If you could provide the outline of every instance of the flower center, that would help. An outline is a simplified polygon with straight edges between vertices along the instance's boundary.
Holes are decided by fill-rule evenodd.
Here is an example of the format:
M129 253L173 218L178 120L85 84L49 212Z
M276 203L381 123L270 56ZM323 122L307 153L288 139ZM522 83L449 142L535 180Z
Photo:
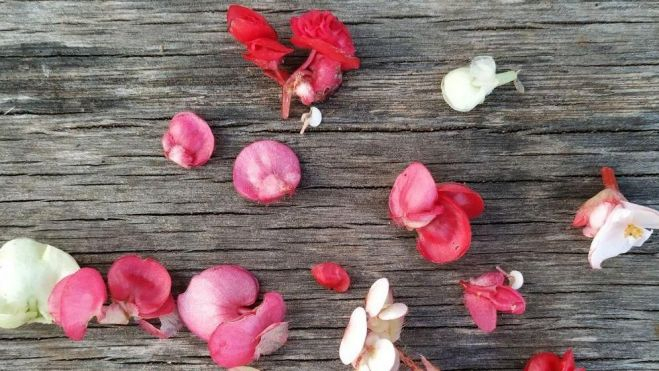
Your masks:
M632 237L635 239L641 238L643 234L643 230L639 227L633 224L628 224L624 231L624 236L627 237Z

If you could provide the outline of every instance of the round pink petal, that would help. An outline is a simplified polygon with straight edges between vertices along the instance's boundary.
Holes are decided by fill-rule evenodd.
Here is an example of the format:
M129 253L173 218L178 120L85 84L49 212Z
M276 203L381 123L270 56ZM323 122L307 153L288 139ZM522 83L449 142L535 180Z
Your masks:
M197 115L191 112L180 112L175 115L170 122L169 127L162 139L162 144L166 158L185 168L197 167L206 163L210 158L214 150L215 144L215 140L211 130L207 123Z
M294 152L286 145L276 141L268 140L253 142L243 149L236 159L233 170L233 182L235 190L243 197L252 201L267 204L277 201L283 197L294 193L301 179L301 171L299 161Z
M178 296L178 311L185 325L197 336L207 341L220 324L227 321L233 320L250 311L249 307L256 301L259 290L259 285L255 276L243 267L232 265L219 265L210 268L193 277L186 291Z
M470 293L464 293L464 303L474 322L481 330L488 333L494 331L497 321L495 305L487 299Z
M82 340L85 335L88 323L95 315L97 317L102 316L102 306L107 298L106 287L101 275L97 270L90 268L83 268L59 281L51 293L48 302L49 310L56 323L62 327L66 335L73 340Z
M165 311L173 311L174 307L171 295L171 278L167 270L158 262L149 258L143 259L136 255L126 255L115 261L108 271L108 286L113 300L133 304L138 308L140 318L152 318L166 314Z
M265 293L262 304L252 313L247 314L235 320L221 323L213 333L208 343L208 347L213 361L222 367L228 368L247 365L257 358L258 354L257 349L264 331L272 325L283 321L286 310L285 304L281 295L275 292Z
M430 223L437 215L441 211L441 207L438 207L437 202L438 197L436 184L432 176L426 167L417 161L409 165L396 179L391 191L389 198L389 204L390 216L397 225L412 229L420 228Z

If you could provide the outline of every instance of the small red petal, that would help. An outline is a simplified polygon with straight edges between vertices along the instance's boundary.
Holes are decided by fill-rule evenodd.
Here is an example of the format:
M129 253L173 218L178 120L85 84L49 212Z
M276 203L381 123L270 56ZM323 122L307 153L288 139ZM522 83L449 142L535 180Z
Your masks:
M562 358L555 354L550 352L546 352L538 353L532 356L527 363L523 371L585 371L585 368L576 368L572 349L570 348L565 353Z
M185 325L197 336L207 341L220 324L240 317L252 309L247 308L256 302L259 290L259 285L255 276L243 267L232 265L219 265L210 268L193 277L186 291L178 296L178 311Z
M168 129L162 139L162 144L166 158L185 168L197 167L206 163L210 158L214 150L215 144L215 140L211 130L207 123L197 115L191 112L180 112L175 115L170 122Z
M290 41L295 45L299 47L312 49L325 56L339 63L340 63L342 71L354 70L360 68L360 59L354 56L349 55L345 53L338 48L322 40L303 36L293 36Z
M252 313L247 314L235 320L223 323L214 331L208 343L208 347L214 362L223 367L227 368L247 365L257 358L258 354L257 349L264 331L274 324L282 322L285 316L286 308L282 296L278 293L270 292L265 294L262 304ZM272 347L267 349L272 351Z
M389 196L389 212L392 219L397 225L412 229L420 228L429 224L443 209L437 205L438 198L438 194L434 179L427 168L422 164L418 162L414 162L409 165L396 179Z
M149 258L143 259L135 255L127 255L116 260L110 268L108 274L108 285L113 301L124 302L133 304L138 308L140 318L154 318L168 313L174 310L173 299L171 295L171 278L167 270L158 262Z
M249 8L238 5L230 5L227 11L227 25L229 33L231 33L235 39L244 44L256 39L261 38L277 39L277 33L263 16Z
M90 268L83 268L59 281L52 291L48 301L48 307L56 323L62 327L65 333L70 339L78 341L83 339L85 335L88 323L94 316L98 317L102 316L102 306L107 298L106 287L101 275L97 270Z
M510 287L501 285L497 287L496 291L490 298L490 299L498 311L515 314L524 314L526 305L525 300L520 293Z
M481 330L488 333L493 331L496 327L497 315L495 306L487 299L470 293L464 293L464 303L474 322Z
M463 210L447 197L440 195L438 203L444 206L444 211L434 219L431 223L424 227L418 229L417 248L424 258L435 263L448 263L456 260L462 257L468 251L471 241L471 228L469 220L466 214Z
M442 183L437 185L437 191L453 200L467 215L471 219L476 218L482 214L484 210L484 202L481 196L477 192L466 186L458 183Z
M350 278L347 272L338 264L331 262L318 263L312 267L311 272L317 283L324 287L341 293L347 291L350 285Z
M299 161L294 152L286 145L276 141L268 140L253 142L241 151L235 161L233 171L233 181L234 187L239 194L249 200L265 204L269 204L294 193L301 179L301 171Z

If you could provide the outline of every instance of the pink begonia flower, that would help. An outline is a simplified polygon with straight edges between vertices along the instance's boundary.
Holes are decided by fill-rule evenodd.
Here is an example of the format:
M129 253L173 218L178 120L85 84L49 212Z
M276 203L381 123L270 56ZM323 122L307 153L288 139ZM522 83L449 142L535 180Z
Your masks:
M350 285L350 277L343 267L333 262L325 262L314 265L311 270L312 275L318 284L322 286L340 293L346 292Z
M470 220L479 216L484 210L484 201L478 193L466 186L458 183L445 183L437 184L428 170L423 164L413 161L396 179L389 197L389 213L394 223L410 230L416 230L418 234L417 249L425 259L438 264L448 263L456 260L465 255L471 245L471 227Z
M84 338L89 321L94 317L98 318L104 318L103 305L107 298L107 290L101 274L97 270L90 268L83 268L60 280L55 286L48 299L48 305L50 313L55 323L62 327L66 336L73 340L78 341Z
M480 329L485 332L492 332L496 328L497 316L497 311L515 314L524 314L526 307L525 299L514 289L504 283L506 276L501 271L497 271L489 272L468 281L459 281L464 290L464 303L473 320Z
M191 112L180 112L175 115L170 122L168 129L162 138L162 145L166 158L185 168L191 168L204 165L210 158L214 150L215 144L215 140L212 132L209 126L202 118Z
M263 355L272 353L285 344L288 336L288 324L284 320L286 309L282 296L275 292L265 293L262 304L255 308L250 307L256 302L259 291L259 284L253 274L240 266L230 265L220 265L210 268L193 277L186 291L178 297L178 308L182 320L193 333L208 342L208 347L213 359L218 365L228 368L246 365Z
M301 179L301 170L299 161L295 153L287 145L271 140L262 140L250 144L241 151L235 161L233 171L233 185L237 192L246 199L263 204L269 204L294 193Z
M573 222L573 226L583 228L583 234L588 237L593 237L588 258L590 264L593 269L600 269L603 261L627 252L634 247L639 247L652 235L652 229L659 229L659 211L643 206L628 202L624 196L620 193L613 169L605 166L601 171L605 189L590 199L580 207Z
M359 307L354 310L341 342L339 353L341 361L347 365L351 363L356 370L365 371L396 371L400 366L400 357L393 343L398 340L403 326L404 318L408 311L407 305L400 303L394 303L392 291L386 278L381 278L374 283L368 293L365 304L365 308Z
M573 349L568 349L562 357L550 352L546 352L535 354L527 363L523 371L586 371L586 368L577 368L575 364Z

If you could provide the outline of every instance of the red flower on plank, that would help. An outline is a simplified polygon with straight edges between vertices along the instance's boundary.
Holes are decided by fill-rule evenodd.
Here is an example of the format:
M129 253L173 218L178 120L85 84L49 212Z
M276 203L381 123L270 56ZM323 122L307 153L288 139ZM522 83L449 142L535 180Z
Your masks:
M340 293L347 291L350 285L350 277L343 267L338 264L331 262L325 262L314 265L311 270L312 275L319 285Z
M562 357L550 352L545 352L536 354L529 360L524 369L524 371L586 371L586 368L576 368L573 351L571 348L564 353Z

